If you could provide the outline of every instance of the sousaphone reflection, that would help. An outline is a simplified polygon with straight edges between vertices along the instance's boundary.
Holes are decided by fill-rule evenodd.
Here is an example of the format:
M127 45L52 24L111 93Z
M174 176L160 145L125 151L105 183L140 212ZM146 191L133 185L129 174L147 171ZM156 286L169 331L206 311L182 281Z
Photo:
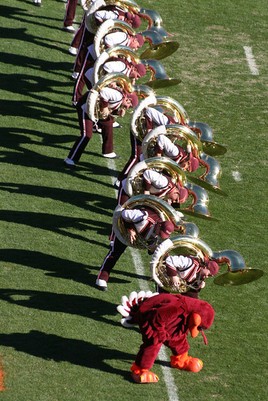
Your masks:
M143 181L143 174L145 170L152 169L171 178L174 184L187 188L189 195L187 201L182 205L180 205L180 211L185 214L205 219L218 220L211 216L208 208L209 198L205 189L195 184L188 182L185 172L180 168L176 162L168 158L162 157L155 157L146 159L136 164L129 172L124 184L124 188L129 197L136 195L144 194ZM166 201L169 197L165 194L162 199Z
M199 228L193 223L183 221L183 215L162 199L151 195L138 195L130 198L122 205L118 205L115 210L113 216L113 229L118 239L127 246L143 249L147 249L148 245L144 239L137 233L136 241L134 243L130 242L128 231L124 221L121 216L123 209L135 209L150 208L158 214L162 221L172 221L176 227L176 231L179 231L183 235L188 235L194 238L199 236Z

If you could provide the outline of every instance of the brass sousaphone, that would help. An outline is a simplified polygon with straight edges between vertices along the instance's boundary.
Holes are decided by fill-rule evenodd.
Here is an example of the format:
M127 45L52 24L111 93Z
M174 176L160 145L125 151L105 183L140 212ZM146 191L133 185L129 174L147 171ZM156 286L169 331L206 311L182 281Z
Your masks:
M156 249L152 257L150 265L151 269L151 273L154 280L159 286L169 292L176 292L183 293L195 288L196 284L198 286L199 282L192 284L187 283L185 280L181 279L179 286L174 286L166 272L165 258L170 255L188 255L196 257L201 261L206 257L217 262L220 266L227 265L227 272L216 276L213 280L215 284L222 286L235 286L249 283L258 279L263 275L263 270L248 268L241 254L233 250L226 250L217 252L213 252L207 244L199 238L194 238L188 235L184 236L176 236L161 243Z
M117 86L126 92L130 93L135 92L140 98L144 98L153 94L154 94L153 90L149 87L145 85L132 85L130 78L123 74L108 74L99 79L98 81L89 92L87 99L86 104L87 113L92 121L95 122L102 118L102 117L99 105L99 95L101 90L105 87L109 87L112 83L116 83Z
M145 170L152 169L170 177L175 184L187 188L189 193L189 197L185 204L181 205L179 210L184 214L185 214L205 219L210 219L217 220L211 216L208 209L209 198L206 190L195 184L188 182L185 172L180 168L176 162L168 158L162 157L155 157L146 159L136 164L129 172L124 183L124 190L130 197L144 193L143 184L143 174ZM165 200L169 197L165 194L162 199Z
M151 87L155 89L165 87L176 85L182 81L179 79L173 79L168 76L162 64L157 60L142 60L138 57L137 53L130 48L125 46L116 46L102 52L95 62L94 66L93 75L94 83L96 83L102 76L106 74L105 69L104 71L103 66L111 57L115 57L121 59L125 59L134 64L144 64L145 67L150 76L148 81L143 84Z
M199 234L199 229L194 223L188 222L183 221L183 215L166 202L159 198L151 195L138 195L130 198L122 205L118 205L115 210L113 216L113 229L118 239L123 243L128 246L142 249L147 248L147 243L142 237L137 234L137 239L134 244L129 241L129 237L127 229L125 224L121 216L123 209L141 209L145 207L148 207L155 211L158 214L162 221L172 221L176 227L176 231L178 231L183 235L188 235L197 238Z
M173 117L177 124L184 125L196 134L198 139L201 140L203 152L210 156L223 155L227 151L226 147L213 141L213 129L206 123L191 121L187 112L181 104L176 100L168 96L154 96L154 97L146 99L146 101L140 102L136 109L135 108L131 122L131 130L134 136L138 137L142 141L147 134L144 125L144 112L147 107L154 107L160 109L164 113Z
M172 41L168 41L164 39L161 35L154 31L146 30L148 31L141 32L141 34L144 38L145 43L149 43L149 49L145 50L140 56L141 59L155 59L160 60L170 55L176 51L179 46L178 42ZM95 52L97 57L105 50L104 37L108 34L116 31L123 32L130 35L135 35L136 33L134 29L127 23L123 21L117 20L107 20L100 25L95 34L94 41L94 46Z
M152 257L150 264L151 276L158 286L166 291L173 293L185 293L192 289L197 290L203 281L199 277L192 284L181 278L178 285L174 285L167 273L165 261L169 255L175 255L192 256L196 258L200 261L204 261L205 257L212 258L213 253L206 243L199 238L187 235L183 235L170 238L161 243L156 249Z
M184 108L179 102L172 98L168 96L157 96L152 94L152 96L148 97L140 102L138 106L136 107L132 116L131 123L131 133L141 141L142 141L147 134L148 133L144 125L145 118L144 113L147 107L160 108L163 113L167 114L173 118L178 124L187 124L189 120L188 114Z
M186 149L189 144L193 152L198 155L201 167L205 167L205 171L198 169L199 174L186 173L189 180L206 189L227 197L227 194L220 189L219 180L221 173L220 163L215 159L203 152L203 146L201 141L198 137L196 133L191 130L188 126L171 124L173 125L160 126L150 131L145 137L142 142L142 151L144 159L156 156L156 142L159 135L163 134L169 138L172 142L181 146Z

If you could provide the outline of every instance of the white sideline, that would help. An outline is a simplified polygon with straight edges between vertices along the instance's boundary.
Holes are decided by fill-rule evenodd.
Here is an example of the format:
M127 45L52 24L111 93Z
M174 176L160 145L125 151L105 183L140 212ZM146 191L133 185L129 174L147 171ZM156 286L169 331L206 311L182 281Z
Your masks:
M170 368L165 366L161 366L164 378L165 383L167 388L168 398L169 401L179 401L178 394L178 390L174 381L173 376L170 371ZM144 266L141 257L140 253L137 249L133 248L129 248L132 258L135 269L138 277L146 274ZM138 281L140 290L148 291L149 289L147 282L138 278ZM159 353L159 358L165 362L169 362L169 359L163 347L162 347ZM107 162L108 168L112 171L116 171L116 165L114 159L108 159ZM111 180L113 184L117 178L111 175ZM117 192L115 189L115 197L117 197Z
M252 75L259 75L259 71L256 64L255 59L253 55L252 48L247 46L243 46L244 51L246 56L246 58L250 71Z

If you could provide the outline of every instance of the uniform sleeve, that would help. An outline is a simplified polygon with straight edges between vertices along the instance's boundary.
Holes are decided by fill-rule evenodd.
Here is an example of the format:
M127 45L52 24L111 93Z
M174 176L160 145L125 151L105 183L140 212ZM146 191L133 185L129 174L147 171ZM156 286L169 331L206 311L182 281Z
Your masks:
M153 108L149 107L148 107L145 112L146 117L158 126L161 125L167 125L169 121L169 119L161 112Z
M165 135L160 134L157 139L157 144L160 149L164 151L164 154L168 156L169 157L174 157L178 156L179 152L179 150L177 146Z
M149 169L148 169L144 171L143 176L144 186L145 190L149 190L151 186L154 186L156 188L165 188L168 184L168 179L159 173L153 170Z
M100 10L95 12L94 16L96 20L96 22L101 23L109 19L113 20L118 19L118 15L119 16L117 12L110 11L106 10Z
M100 107L108 107L110 103L119 103L122 99L122 94L118 91L114 89L106 87L100 90Z

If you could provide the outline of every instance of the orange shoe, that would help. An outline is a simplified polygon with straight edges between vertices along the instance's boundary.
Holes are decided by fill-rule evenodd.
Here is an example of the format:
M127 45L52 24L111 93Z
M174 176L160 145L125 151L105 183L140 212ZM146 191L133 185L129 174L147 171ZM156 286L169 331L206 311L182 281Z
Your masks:
M159 381L159 379L157 375L147 369L142 369L140 368L134 363L131 368L132 373L131 375L134 381L137 383L143 384L148 383L155 383Z
M185 353L180 355L172 356L170 357L171 361L171 367L178 369L183 370L194 372L196 373L200 371L203 367L203 363L200 359L189 356L187 352Z

